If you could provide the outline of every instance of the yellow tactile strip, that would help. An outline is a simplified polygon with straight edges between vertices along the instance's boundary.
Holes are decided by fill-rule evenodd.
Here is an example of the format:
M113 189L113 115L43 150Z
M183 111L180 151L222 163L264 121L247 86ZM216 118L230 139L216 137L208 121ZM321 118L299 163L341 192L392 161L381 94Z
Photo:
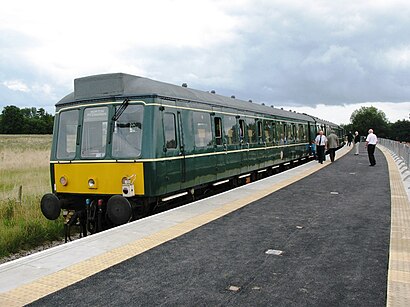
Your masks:
M38 279L21 287L0 294L0 306L23 306L86 278L112 266L142 253L163 243L180 236L188 232L223 216L289 185L307 176L330 164L328 163L314 165L309 169L262 190L257 191L251 195L237 200L208 212L189 219L174 226L117 248L103 254L94 257L63 269L57 272ZM348 148L339 151L337 159L341 157L348 152Z
M386 148L378 146L384 154L388 163L390 183L391 193L391 229L390 244L389 263L387 293L387 307L404 306L410 306L410 203L407 195L396 163Z

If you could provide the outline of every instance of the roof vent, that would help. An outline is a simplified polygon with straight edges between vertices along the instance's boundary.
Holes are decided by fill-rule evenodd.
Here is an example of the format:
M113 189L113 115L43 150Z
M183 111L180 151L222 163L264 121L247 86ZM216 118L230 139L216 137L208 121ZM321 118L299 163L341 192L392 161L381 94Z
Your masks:
M217 92L215 90L211 90L211 93L214 94Z
M231 95L231 98L235 99L235 95Z
M183 87L187 88L188 87L187 83L183 83L182 86Z

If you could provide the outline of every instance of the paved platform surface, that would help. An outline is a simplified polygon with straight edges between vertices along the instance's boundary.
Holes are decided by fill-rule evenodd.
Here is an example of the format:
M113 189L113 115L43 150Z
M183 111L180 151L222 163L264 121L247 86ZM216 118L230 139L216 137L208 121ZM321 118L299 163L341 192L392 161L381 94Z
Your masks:
M344 148L337 152L338 159L334 163L326 162L322 166L314 161L297 168L202 201L116 228L111 231L86 238L0 266L0 305L65 306L133 305L137 306L158 305L175 306L334 306L405 306L408 298L409 268L408 235L409 221L402 221L402 216L410 217L408 199L400 188L401 178L386 150L387 160L380 150L376 151L377 166L370 168L364 150L358 157ZM400 213L389 214L395 208L399 208ZM26 275L22 282L18 275Z

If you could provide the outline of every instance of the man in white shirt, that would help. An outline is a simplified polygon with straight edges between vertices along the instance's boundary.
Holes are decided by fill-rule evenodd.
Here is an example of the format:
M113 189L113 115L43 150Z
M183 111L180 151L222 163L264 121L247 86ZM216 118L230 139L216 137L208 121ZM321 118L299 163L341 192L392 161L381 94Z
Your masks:
M374 155L376 145L378 141L377 136L373 133L373 129L369 129L368 133L369 133L366 139L365 147L367 148L370 165L370 166L374 166L376 165L376 161Z
M322 165L325 158L325 147L327 143L327 139L325 135L323 135L323 131L321 129L315 139L315 141L317 150L318 160L319 164L320 162Z

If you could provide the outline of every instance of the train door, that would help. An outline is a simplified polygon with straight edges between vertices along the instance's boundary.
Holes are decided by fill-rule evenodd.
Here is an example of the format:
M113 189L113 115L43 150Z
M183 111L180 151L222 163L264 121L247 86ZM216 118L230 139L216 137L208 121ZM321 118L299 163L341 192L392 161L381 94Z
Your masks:
M263 123L263 139L265 147L264 153L265 159L264 158L265 163L264 167L267 167L272 165L273 164L272 160L274 151L273 152L274 138L275 132L274 123L271 121L264 120Z
M216 160L216 170L217 180L221 180L220 179L225 177L226 165L226 155L227 147L225 143L224 145L223 130L222 123L222 119L219 115L213 116L212 115L213 128L214 140L214 144L217 162Z
M228 178L229 177L236 175L236 171L239 166L241 162L241 155L237 152L239 141L239 137L236 117L233 115L223 115L223 122L224 140L223 144L225 152L226 152L225 157L225 170Z
M245 119L239 119L238 124L240 141L241 163L241 173L249 172L248 171L248 167L249 159L248 160L250 144L248 140L246 123Z
M259 147L258 141L257 130L257 120L254 118L246 118L247 131L248 145L249 150L248 151L248 155L247 159L249 168L249 171L254 170L259 168L259 154L261 151L256 149Z
M166 173L165 180L166 188L166 192L169 193L180 190L181 186L182 168L182 162L183 158L180 154L181 152L180 145L178 141L178 134L177 115L175 112L167 111L162 112L163 116L164 140L163 150L165 157Z
M316 134L315 127L314 123L308 122L308 142L310 143L315 140Z
M192 112L192 117L194 141L194 147L195 157L192 172L195 176L195 185L199 185L208 182L216 181L217 176L216 171L217 160L216 162L214 143L212 129L212 118L211 113L199 111Z
M177 120L178 130L179 150L180 148L179 156L182 157L181 164L181 185L186 182L186 162L185 153L186 155L185 148L185 143L184 134L183 123L182 119L181 112L177 112Z
M256 122L256 131L257 147L261 148L259 147L263 146L266 150L266 143L264 139L263 132L264 134L263 127L263 122L261 119L257 119ZM258 158L258 168L262 168L265 167L265 157L266 151L264 150L258 150L256 151Z

